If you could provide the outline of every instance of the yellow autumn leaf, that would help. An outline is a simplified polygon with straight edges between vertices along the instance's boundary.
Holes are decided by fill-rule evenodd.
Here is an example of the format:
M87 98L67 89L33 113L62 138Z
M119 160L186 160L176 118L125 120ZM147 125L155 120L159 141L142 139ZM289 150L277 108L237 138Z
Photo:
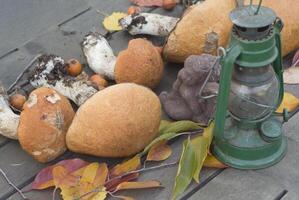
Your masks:
M122 30L122 28L119 24L119 20L122 18L126 17L127 15L126 13L118 12L113 12L111 15L106 17L103 22L103 26L104 26L106 30L111 31L118 31Z
M207 155L207 156L203 164L204 167L215 168L219 168L219 169L223 168L227 168L229 166L226 166L226 165L222 163L218 160L212 155Z
M299 105L299 99L297 97L290 93L286 92L284 94L283 100L280 106L279 107L276 111L278 113L283 113L283 109L287 109L289 113L290 112L291 112L295 110Z
M111 169L110 174L111 177L114 177L119 176L128 172L133 171L138 169L141 165L140 157L137 155L132 158L122 163L117 165Z

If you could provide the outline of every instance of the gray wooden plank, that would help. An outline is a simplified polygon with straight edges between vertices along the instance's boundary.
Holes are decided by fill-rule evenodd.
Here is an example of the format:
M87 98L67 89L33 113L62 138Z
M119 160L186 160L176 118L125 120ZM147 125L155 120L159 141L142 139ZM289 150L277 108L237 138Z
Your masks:
M64 20L73 16L79 12L87 8L89 6L85 0L74 0L70 1L52 0L53 1L43 0L36 1L28 0L2 0L0 4L0 30L1 28L0 37L1 41L0 48L0 56L7 52L20 46L25 42L33 38L46 31L51 27L56 25Z
M257 199L272 200L284 190L292 191L294 193L299 196L298 186L299 184L299 173L297 169L299 162L299 143L289 138L288 143L288 152L285 158L279 163L269 168L261 170L251 171L253 170L244 171L232 169L228 169L214 179L205 187L192 196L190 199L215 199L220 198L224 200L233 200L237 199L252 200Z

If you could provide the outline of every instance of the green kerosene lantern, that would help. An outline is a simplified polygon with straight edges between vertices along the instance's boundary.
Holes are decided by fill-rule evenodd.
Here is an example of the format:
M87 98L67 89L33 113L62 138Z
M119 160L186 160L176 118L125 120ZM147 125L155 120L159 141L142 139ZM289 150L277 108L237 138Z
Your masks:
M231 12L230 17L234 25L232 30L229 47L222 52L221 65L222 67L220 79L220 86L217 99L217 107L215 121L214 138L212 148L213 154L221 161L229 166L240 169L256 169L268 167L280 161L286 153L287 145L287 141L282 130L282 121L275 116L275 111L282 101L284 89L283 84L283 74L280 33L283 26L282 22L270 8L264 7L259 4L258 6L253 5L243 6L236 9Z

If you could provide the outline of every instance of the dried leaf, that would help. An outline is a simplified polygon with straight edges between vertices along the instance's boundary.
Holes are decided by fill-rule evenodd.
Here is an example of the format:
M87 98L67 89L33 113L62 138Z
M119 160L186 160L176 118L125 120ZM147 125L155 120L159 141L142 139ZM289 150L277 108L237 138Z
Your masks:
M117 186L115 191L125 190L132 189L140 189L153 188L162 187L160 182L158 181L145 181L141 182L125 182L121 183Z
M172 152L172 150L170 146L168 145L166 140L165 140L158 142L151 147L148 153L146 160L149 161L161 161L165 160L171 156Z
M73 175L68 173L67 169L62 166L55 166L52 171L53 179L55 187L59 188L63 187L76 186L80 178Z
M80 175L80 170L78 169L81 169L87 165L89 163L84 161L80 159L75 158L77 159L73 159L65 160L61 161L54 165L50 166L47 167L41 170L36 176L34 180L31 185L31 189L39 189L39 190L54 186L52 171L55 166L62 166L69 172L67 173L72 173L76 171L78 171L76 175Z
M183 149L180 160L177 173L175 180L175 183L173 191L172 198L173 200L177 198L178 196L184 192L191 182L193 177L196 170L197 163L197 159L195 151L190 139L189 137L184 143L183 145Z
M193 176L194 180L198 183L199 183L199 178L200 172L204 163L208 153L209 139L209 138L202 136L197 136L191 140L191 143L195 151L197 164L196 165L196 169Z
M132 3L136 5L146 7L150 7L154 6L161 7L163 6L163 0L131 0Z
M126 13L118 12L113 12L110 16L106 17L105 18L103 22L103 26L104 26L106 30L111 31L118 31L122 30L122 28L119 24L119 20L127 16L127 14Z
M207 156L204 162L203 166L206 167L212 168L216 168L223 169L221 168L226 168L229 166L226 166L226 165L222 163L213 156L211 155L207 155Z
M108 174L108 169L106 164L105 163L101 164L94 162L85 167L81 178L77 183L77 185L60 187L61 189L61 194L64 200L65 199L75 199L79 198L82 200L87 200L92 199L96 200L99 199L103 199L105 198L107 193L104 188L103 185L104 184Z
M182 121L173 122L169 124L166 126L165 127L162 134L169 133L176 133L188 131L200 129L202 127L199 124L191 121L186 120L182 120Z
M110 172L110 176L111 178L122 175L128 172L138 170L141 164L141 163L139 155L136 155L136 156L120 164L119 164L112 168Z
M126 175L116 178L114 178L109 181L108 180L106 184L105 185L106 189L111 192L115 190L118 185L123 182L127 182L137 179L139 175L138 173L132 173L127 175Z
M215 124L214 122L211 122L208 127L204 128L203 137L207 138L208 140L208 151L210 148L210 146L212 142L213 138L213 132Z
M288 69L284 71L283 75L284 83L287 84L299 84L299 67L292 67L288 68Z
M299 66L299 50L297 50L293 58L292 62L292 66Z
M283 113L283 109L287 109L289 113L290 112L291 112L295 110L299 105L299 99L297 97L290 93L286 92L284 94L283 100L280 106L279 107L276 111L278 113Z

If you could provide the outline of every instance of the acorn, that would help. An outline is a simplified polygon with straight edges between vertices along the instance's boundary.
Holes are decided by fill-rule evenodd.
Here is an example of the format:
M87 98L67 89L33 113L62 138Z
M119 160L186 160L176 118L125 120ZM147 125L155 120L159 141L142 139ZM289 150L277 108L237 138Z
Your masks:
M66 66L68 74L75 77L76 76L77 76L82 73L83 69L82 64L76 59L71 59L67 62Z
M24 110L23 109L23 106L26 101L26 97L24 95L16 93L16 94L13 95L9 97L9 102L12 107L20 111Z

